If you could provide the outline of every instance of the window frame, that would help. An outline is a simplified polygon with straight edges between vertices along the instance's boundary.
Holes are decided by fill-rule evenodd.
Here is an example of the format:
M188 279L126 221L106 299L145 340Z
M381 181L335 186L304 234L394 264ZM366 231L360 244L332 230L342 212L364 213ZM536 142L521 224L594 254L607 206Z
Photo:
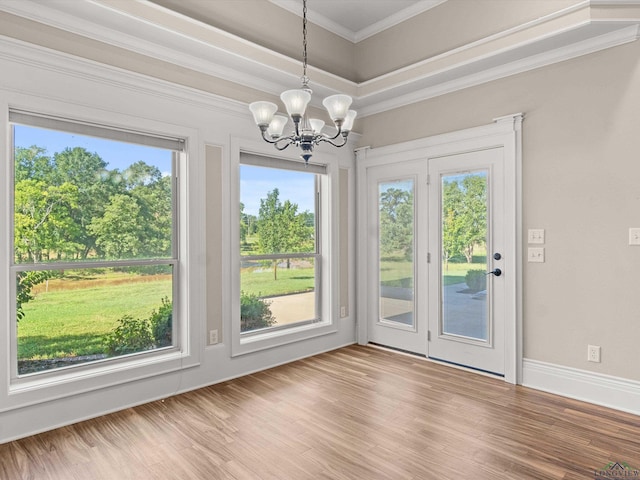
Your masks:
M101 111L41 97L37 103L26 99L18 106L4 102L5 115L0 121L6 133L4 149L6 153L5 180L0 183L0 194L7 199L1 222L6 226L7 236L2 240L5 259L1 262L8 301L6 308L5 360L7 366L2 394L4 400L0 412L72 396L94 390L190 368L200 364L198 325L203 321L198 312L204 312L203 288L197 280L203 273L204 267L194 261L190 251L201 251L204 247L204 233L198 226L204 213L202 202L198 200L204 192L202 151L196 148L198 132L194 128L186 127L109 111ZM13 131L9 114L12 110L38 113L42 117L47 117L114 131L177 140L184 143L182 151L174 153L173 192L173 256L158 260L162 264L173 262L173 346L79 365L40 372L35 375L17 375L16 293L13 247L14 198ZM77 268L81 265L74 262L63 266ZM88 267L98 267L96 261ZM62 268L61 264L49 267Z
M302 319L289 324L273 326L244 332L240 331L241 341L245 338L256 335L262 335L270 331L283 330L320 322L322 317L322 304L321 300L322 296L322 271L321 234L322 216L320 199L322 195L321 186L321 175L326 175L326 170L322 169L325 173L309 172L314 174L314 250L307 252L297 252L251 255L244 255L240 254L240 261L263 260L278 260L314 258L314 317L309 319ZM271 168L275 170L296 171L281 167L286 166L284 162L276 162L281 166L264 166L243 162L243 156L241 156L241 165L245 166L261 168Z
M337 205L338 183L338 167L336 158L325 154L314 154L312 161L307 168L295 152L274 152L260 144L244 141L233 139L231 147L232 160L230 172L230 185L232 204L230 210L231 272L230 307L231 351L232 357L302 341L312 338L337 332L338 328L336 302L331 301L338 298L337 286L338 258L331 253L338 250L337 226L330 220L338 217ZM310 322L299 322L286 326L270 328L244 333L240 332L240 194L240 165L244 164L242 157L261 157L265 162L274 161L273 166L281 168L288 165L294 170L318 169L317 189L319 193L316 198L318 217L316 224L316 241L318 258L316 276L321 271L321 276L316 293L316 297L318 318ZM294 258L300 258L299 254L293 253Z
M71 133L137 145L150 146L164 149L171 152L171 208L172 216L171 239L171 254L167 257L137 259L61 261L49 261L38 263L16 263L13 255L9 268L11 278L16 279L18 273L32 271L50 271L109 268L170 265L172 272L172 317L179 318L176 314L180 300L177 293L179 257L177 222L178 203L176 173L179 154L184 151L184 140L157 137L144 133L121 130L28 112L19 111L11 109L9 113L9 124L11 143L11 165L12 173L10 181L11 211L15 212L15 146L12 142L15 138L15 127L20 126L38 128L56 132ZM16 305L17 295L16 282L12 280L11 303L13 307L10 352L10 383L18 385L36 377L54 376L58 372L69 369L89 369L97 363L116 362L123 362L135 355L153 355L162 350L178 350L178 332L180 321L172 322L172 345L152 350L137 352L125 355L108 357L104 359L35 372L22 374L18 370L18 330ZM15 213L11 217L10 244L11 252L15 251L15 223Z

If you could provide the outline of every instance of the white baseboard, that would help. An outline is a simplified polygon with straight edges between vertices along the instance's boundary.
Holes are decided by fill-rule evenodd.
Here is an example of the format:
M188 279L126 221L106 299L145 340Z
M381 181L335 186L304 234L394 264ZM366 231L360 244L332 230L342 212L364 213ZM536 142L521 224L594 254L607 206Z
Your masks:
M523 385L528 387L627 412L640 416L640 382L636 381L572 368L529 359L523 359Z

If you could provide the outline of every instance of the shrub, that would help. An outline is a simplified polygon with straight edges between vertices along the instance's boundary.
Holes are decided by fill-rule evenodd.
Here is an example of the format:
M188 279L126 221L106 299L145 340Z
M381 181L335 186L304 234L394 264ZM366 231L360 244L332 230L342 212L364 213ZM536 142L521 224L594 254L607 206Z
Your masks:
M465 277L465 281L470 290L476 292L481 291L486 289L486 272L482 270L468 270Z
M156 347L164 347L172 344L172 317L173 309L172 302L166 297L164 297L160 306L157 311L153 310L149 319L153 337Z
M19 321L24 318L25 314L22 306L35 298L32 292L33 287L51 278L54 274L50 271L29 271L27 272L19 272L17 276L16 294L16 312L17 320Z
M149 318L143 319L135 319L128 314L118 320L118 325L106 338L106 352L110 355L123 355L172 345L172 315L173 311L172 302L168 298L163 297L159 308L152 311Z
M109 355L123 355L151 349L154 347L154 341L150 326L149 319L135 319L128 314L117 320L119 324L106 338L106 350Z
M269 303L259 298L257 295L241 292L241 332L253 330L273 326L276 322L269 307Z

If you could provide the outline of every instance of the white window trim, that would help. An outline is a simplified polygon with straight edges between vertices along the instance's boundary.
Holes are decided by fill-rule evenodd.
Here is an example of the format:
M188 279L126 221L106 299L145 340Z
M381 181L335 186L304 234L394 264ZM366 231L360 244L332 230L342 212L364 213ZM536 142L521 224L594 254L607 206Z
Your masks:
M312 162L326 165L326 175L322 175L320 181L320 203L319 207L321 212L320 239L321 269L322 273L320 285L320 318L315 323L305 323L285 329L276 329L250 335L240 335L240 258L239 211L240 197L239 181L240 151L259 155L301 162L296 150L279 152L269 145L232 138L230 148L230 191L231 195L229 235L231 250L230 260L231 264L230 315L229 327L231 331L231 355L236 356L250 353L337 332L338 274L338 233L332 220L338 218L339 168L334 158L327 154L315 153Z
M46 115L73 118L95 124L185 139L186 145L184 152L179 154L176 167L178 204L177 221L178 262L176 266L174 291L177 296L176 318L180 322L177 329L177 347L103 362L90 363L67 369L54 370L37 375L12 379L9 371L0 373L0 412L10 410L181 370L199 365L202 346L201 326L204 316L205 293L202 279L205 275L204 267L192 253L204 251L204 203L201 197L204 191L204 149L200 144L197 130L101 109L85 107L55 100L45 96L37 97L0 91L0 109L5 111L0 118L0 129L5 129L0 145L7 159L12 158L8 113L10 108L42 113ZM5 199L5 208L0 211L0 222L7 237L0 240L2 256L0 260L0 287L7 299L2 314L6 320L1 326L6 365L12 365L11 330L15 324L15 310L11 301L15 292L8 262L12 254L8 235L12 235L11 223L12 173L12 166L8 160L2 168L4 174L0 186L0 196Z

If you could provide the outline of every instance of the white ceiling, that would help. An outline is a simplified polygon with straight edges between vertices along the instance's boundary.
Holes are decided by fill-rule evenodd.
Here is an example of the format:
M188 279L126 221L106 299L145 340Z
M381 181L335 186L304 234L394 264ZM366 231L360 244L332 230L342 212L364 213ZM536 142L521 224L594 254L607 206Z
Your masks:
M353 42L357 42L397 24L442 3L447 0L307 0L307 20ZM270 0L271 2L302 17L302 0Z

